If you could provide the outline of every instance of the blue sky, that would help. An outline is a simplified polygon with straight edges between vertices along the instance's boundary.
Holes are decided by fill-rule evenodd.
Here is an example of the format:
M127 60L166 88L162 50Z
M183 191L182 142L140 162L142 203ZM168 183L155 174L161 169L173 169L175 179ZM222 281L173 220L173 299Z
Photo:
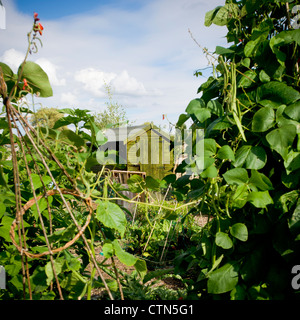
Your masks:
M168 125L167 120L162 121L162 114L167 114L167 118L174 123L192 99L197 98L197 90L206 77L196 78L193 74L195 70L208 67L208 61L204 54L191 38L188 29L202 46L214 51L217 45L227 46L225 37L227 28L215 26L208 28L204 26L205 13L219 5L224 5L225 0L151 0L80 1L74 0L46 1L2 0L7 12L7 30L0 30L1 45L0 50L0 61L7 63L16 71L24 56L27 45L26 35L32 26L33 12L37 12L45 29L42 38L43 46L37 54L31 55L28 59L39 64L48 74L54 93L52 98L36 99L35 109L41 106L63 108L68 107L83 108L98 112L103 110L108 100L104 83L111 85L114 100L124 107L130 120L138 124L148 121L163 125Z
M101 1L93 0L84 0L80 1L68 0L53 0L49 1L41 0L32 0L28 1L20 0L16 0L15 2L18 9L23 13L30 14L35 11L39 13L45 19L49 20L53 20L72 15L86 13L92 13L94 9L98 10L106 7L124 9L132 11L142 7L148 1L144 0L99 0Z

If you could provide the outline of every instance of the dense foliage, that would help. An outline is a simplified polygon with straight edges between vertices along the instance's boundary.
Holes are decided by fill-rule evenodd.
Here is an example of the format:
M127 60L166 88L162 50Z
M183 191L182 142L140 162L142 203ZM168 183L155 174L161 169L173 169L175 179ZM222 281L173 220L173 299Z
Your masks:
M213 222L199 235L199 244L177 258L177 270L184 273L188 267L197 266L198 272L192 295L205 298L244 299L278 299L289 298L298 294L291 286L291 271L293 265L299 264L300 232L299 208L300 148L300 91L299 82L300 30L291 28L291 9L297 1L247 1L226 1L225 5L206 13L205 26L213 24L228 27L227 39L230 44L229 48L217 47L215 53L214 75L201 85L197 92L202 94L200 98L191 101L186 110L186 114L181 115L177 124L180 127L189 117L194 121L192 128L203 128L205 132L205 150L204 169L199 178L198 196L201 200L198 211L214 215Z

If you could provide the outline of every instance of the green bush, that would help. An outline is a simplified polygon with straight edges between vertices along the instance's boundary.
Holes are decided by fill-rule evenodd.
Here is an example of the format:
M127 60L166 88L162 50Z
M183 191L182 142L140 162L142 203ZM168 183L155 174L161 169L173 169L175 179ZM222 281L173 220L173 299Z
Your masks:
M188 296L203 299L281 299L299 298L299 293L291 285L292 276L291 271L293 266L299 264L300 242L299 198L300 156L300 91L299 56L300 52L299 29L293 29L289 23L290 14L285 3L280 1L229 1L206 14L205 26L213 24L228 27L227 39L230 44L229 48L217 47L214 53L209 56L214 60L214 74L197 89L202 96L191 101L186 110L186 114L180 116L177 126L182 126L187 119L193 120L193 129L204 129L204 170L197 179L202 187L197 190L200 201L199 210L211 214L214 218L207 227L202 230L198 246L192 247L176 259L176 269L183 277L188 267L194 270L193 287ZM183 192L183 198L192 191L191 185L187 184L188 189ZM290 11L297 1L289 1Z

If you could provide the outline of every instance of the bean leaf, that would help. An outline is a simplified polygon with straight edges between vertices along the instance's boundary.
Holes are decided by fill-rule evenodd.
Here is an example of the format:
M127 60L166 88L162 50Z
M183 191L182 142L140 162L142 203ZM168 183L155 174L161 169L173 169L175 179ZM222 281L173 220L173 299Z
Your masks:
M224 249L230 249L233 245L231 238L226 233L222 232L218 232L216 235L216 239L215 241L218 246L223 248Z
M272 107L263 107L254 114L252 125L252 130L255 132L264 132L271 128L274 125L275 121L275 113Z
M114 229L120 232L121 236L123 237L125 232L126 226L127 220L126 222L126 217L124 213L119 206L115 204L110 202L103 201L97 200L98 206L96 212L96 218L106 226L106 227Z
M223 174L223 176L228 184L239 185L241 185L247 183L249 179L248 174L246 169L242 168L236 168L229 170Z
M225 293L234 289L238 282L238 268L232 263L226 263L225 265L211 273L209 276L208 282L207 283L208 293L217 294Z
M251 192L248 197L247 201L253 204L255 207L260 208L266 208L267 205L272 204L273 204L273 201L271 197L270 196L268 191L259 191L257 192Z
M248 231L246 225L241 223L236 223L230 228L230 232L232 236L233 236L241 241L247 241L248 237Z
M285 125L281 127L273 130L267 134L266 139L270 145L272 149L276 151L281 155L283 159L285 159L288 153L288 149L292 144L296 135L296 127L293 125Z
M22 79L26 79L30 87L32 87L34 93L38 93L39 91L39 96L42 97L49 97L53 95L53 92L47 75L43 69L37 64L31 61L27 61L24 66L22 75ZM20 74L22 69L22 65L21 64L18 71L18 75Z

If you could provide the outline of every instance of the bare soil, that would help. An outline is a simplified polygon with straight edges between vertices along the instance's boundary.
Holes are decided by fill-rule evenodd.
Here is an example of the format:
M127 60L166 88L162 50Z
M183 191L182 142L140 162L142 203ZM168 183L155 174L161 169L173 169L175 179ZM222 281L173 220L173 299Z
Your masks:
M195 223L200 226L203 227L209 222L207 221L211 221L213 218L206 215L196 215L194 218Z

